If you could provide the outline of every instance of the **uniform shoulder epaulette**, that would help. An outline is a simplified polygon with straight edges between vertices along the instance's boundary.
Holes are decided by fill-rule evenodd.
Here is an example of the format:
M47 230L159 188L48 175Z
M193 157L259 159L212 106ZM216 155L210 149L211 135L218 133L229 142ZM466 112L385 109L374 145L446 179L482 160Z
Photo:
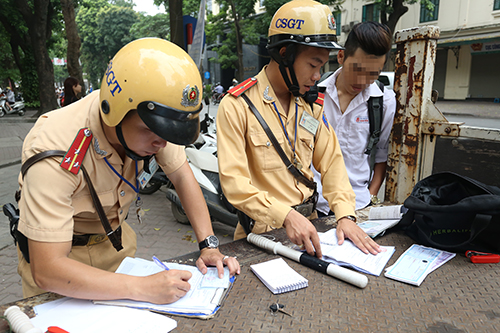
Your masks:
M324 97L325 95L323 93L319 92L318 94L318 98L316 99L314 103L315 103L322 106L324 105Z
M257 79L255 77L251 77L229 90L228 93L236 97L238 97L246 91L257 83Z
M93 134L89 128L83 128L79 130L79 131L72 144L66 153L60 165L63 168L67 170L76 175L80 169L84 158L92 140Z

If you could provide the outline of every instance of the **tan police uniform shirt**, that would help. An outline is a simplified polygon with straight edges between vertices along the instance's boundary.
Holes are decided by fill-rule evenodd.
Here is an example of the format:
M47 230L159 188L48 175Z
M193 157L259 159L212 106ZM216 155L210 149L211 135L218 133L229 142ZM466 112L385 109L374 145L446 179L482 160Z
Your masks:
M130 206L135 201L136 195L135 191L118 177L104 161L105 156L119 174L136 186L136 171L135 162L127 157L124 162L119 155L107 140L102 127L99 106L99 90L82 99L66 107L42 115L24 140L22 156L23 162L35 154L47 150L68 150L80 129L88 127L92 131L93 137L92 142L84 158L83 163L90 177L113 230L122 224L123 234L122 238L124 249L118 252L113 247L109 240L94 246L76 246L71 249L70 257L98 268L110 271L114 271L125 256L134 256L136 248L136 237L134 232L124 221ZM43 242L62 242L71 241L74 234L103 234L104 230L94 206L82 170L75 175L59 166L62 157L54 157L45 159L34 164L27 172L23 180L20 174L19 181L22 192L21 199L19 203L20 213L19 230L30 239ZM183 147L168 143L166 147L160 150L156 156L158 163L167 174L175 171L185 163L186 159ZM28 265L20 255L19 271L23 278L23 289L25 281L32 280ZM138 167L139 174L144 163L140 160Z
M313 191L297 180L287 169L258 121L243 98L229 95L221 102L217 116L217 135L220 178L223 190L229 201L237 208L256 220L256 224L261 223L273 228L280 228L292 207L302 203L312 195ZM291 98L288 116L286 115L271 86L264 69L255 77L258 83L245 92L262 115L288 157L293 162L294 157L291 145L295 145L298 162L302 165L302 170L307 179L313 179L313 174L310 168L311 163L322 174L323 194L329 203L333 212L339 217L354 215L355 197L348 178L338 141L331 127L324 118L322 105L314 104L314 113L303 98ZM308 113L318 121L316 134L309 132L301 123L303 113ZM280 115L291 143L290 145L276 110ZM296 140L295 135L296 118L298 120Z

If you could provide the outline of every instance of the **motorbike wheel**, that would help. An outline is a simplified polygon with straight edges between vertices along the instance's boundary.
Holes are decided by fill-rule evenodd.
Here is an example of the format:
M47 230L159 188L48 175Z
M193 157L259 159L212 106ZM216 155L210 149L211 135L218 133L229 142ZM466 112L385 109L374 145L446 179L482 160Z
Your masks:
M0 117L3 117L5 114L6 113L2 110L0 110Z
M178 222L182 224L190 224L190 223L182 207L179 206L172 202L171 205L171 210L174 216L174 217L177 221Z
M162 185L162 183L158 181L151 179L143 189L142 187L139 191L140 194L144 194L149 195L154 193L159 190Z
M24 116L25 112L26 111L22 110L18 112L19 117L20 116Z

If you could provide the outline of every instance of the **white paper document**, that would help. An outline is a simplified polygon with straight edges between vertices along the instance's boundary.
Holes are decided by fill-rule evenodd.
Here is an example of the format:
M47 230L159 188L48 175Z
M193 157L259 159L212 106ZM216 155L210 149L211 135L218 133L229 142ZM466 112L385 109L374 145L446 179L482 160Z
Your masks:
M420 286L424 279L433 271L448 261L455 257L455 253L452 253L419 245L413 244L410 248L403 253L398 259L395 264L388 268L384 274L386 277L417 286Z
M368 217L368 221L363 222L358 224L359 227L364 230L366 234L373 238L377 236L382 235L388 229L396 225L400 221L403 214L404 209L403 205L397 205L393 206L372 207L369 212Z
M123 307L119 307L102 305L95 305L91 301L69 298L63 298L58 300L35 306L36 317L31 319L32 324L44 332L51 326L57 326L71 333L85 333L89 332L98 333L120 332L121 333L133 333L138 332L145 333L168 332L177 327L177 322L169 317L147 311Z
M208 318L216 313L227 291L235 279L229 277L229 269L225 266L223 279L218 279L217 269L209 266L208 271L204 276L196 266L185 265L174 263L166 263L169 269L186 270L191 272L192 276L189 280L191 287L186 295L174 303L161 305L146 302L142 302L130 300L117 300L107 301L95 300L94 303L98 304L102 304L126 306L141 309L145 309L162 313ZM115 272L118 273L136 276L145 276L157 273L164 270L152 261L136 258L126 257Z
M392 246L382 246L382 248L386 250L376 255L363 253L360 249L355 246L350 240L346 239L342 245L338 245L338 240L336 234L336 230L335 228L323 233L317 233L319 234L323 256L323 260L339 265L339 266L350 267L361 272L377 276L378 277L396 249Z

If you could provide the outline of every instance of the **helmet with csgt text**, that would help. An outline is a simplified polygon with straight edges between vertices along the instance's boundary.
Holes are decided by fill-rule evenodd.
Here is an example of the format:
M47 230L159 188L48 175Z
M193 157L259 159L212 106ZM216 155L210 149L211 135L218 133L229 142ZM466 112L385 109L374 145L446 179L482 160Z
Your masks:
M311 46L330 49L343 49L337 43L335 19L328 6L322 4L316 1L308 0L292 0L279 8L274 15L270 24L268 35L268 43L267 48L270 49L283 46L289 43L296 43Z
M105 124L111 127L116 127L121 142L127 148L121 132L121 123L127 113L132 110L136 110L144 123L158 136L169 142L182 145L190 144L196 140L199 134L199 113L202 107L200 94L202 85L202 81L197 67L189 55L178 46L168 41L157 38L142 38L129 43L119 50L109 63L101 84L100 95L101 114Z

